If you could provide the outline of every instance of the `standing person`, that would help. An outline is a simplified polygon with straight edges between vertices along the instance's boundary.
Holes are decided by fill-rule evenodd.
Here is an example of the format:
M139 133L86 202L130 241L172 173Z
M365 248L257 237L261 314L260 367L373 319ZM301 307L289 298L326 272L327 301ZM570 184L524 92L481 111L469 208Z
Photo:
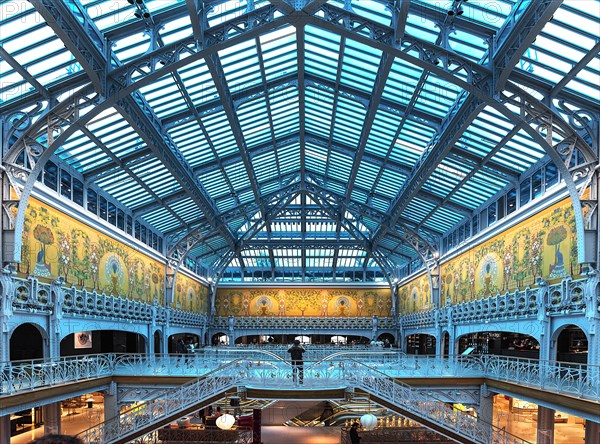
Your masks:
M291 356L291 362L292 366L293 378L294 383L299 382L299 384L303 384L303 375L304 377L303 368L303 354L305 350L300 343L300 342L297 338L288 350Z
M356 422L354 422L351 427L349 433L351 444L360 444L361 437L358 434L358 428L359 424Z
M185 344L182 338L180 338L177 340L176 347L176 351L179 356L179 361L181 361L181 360L187 352Z

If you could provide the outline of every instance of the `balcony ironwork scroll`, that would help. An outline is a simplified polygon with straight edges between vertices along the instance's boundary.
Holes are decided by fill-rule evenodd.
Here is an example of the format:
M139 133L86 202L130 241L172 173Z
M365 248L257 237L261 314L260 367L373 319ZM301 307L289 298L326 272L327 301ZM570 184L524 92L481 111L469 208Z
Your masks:
M304 329L317 330L324 330L367 329L371 330L373 327L373 317L338 317L340 318L326 317L233 317L233 327L235 330L256 329L260 330L273 329L290 330L299 331ZM393 329L396 325L393 318L389 317L377 317L377 329ZM229 318L225 317L215 317L213 324L213 328L226 330L230 328Z
M304 367L306 385L339 387L344 375L339 374L339 369L344 363L354 360L364 362L388 377L405 378L446 378L485 378L510 382L591 401L600 402L600 365L591 365L490 355L472 356L458 356L447 358L431 356L406 355L396 352L358 350L331 353L331 349L323 349L311 356L307 351ZM202 377L224 365L242 360L247 363L247 381L261 387L275 387L292 382L288 354L280 350L223 348L206 348L192 355L116 354L92 355L23 361L0 362L0 395L13 395L37 389L104 377L136 374L140 376L173 376Z

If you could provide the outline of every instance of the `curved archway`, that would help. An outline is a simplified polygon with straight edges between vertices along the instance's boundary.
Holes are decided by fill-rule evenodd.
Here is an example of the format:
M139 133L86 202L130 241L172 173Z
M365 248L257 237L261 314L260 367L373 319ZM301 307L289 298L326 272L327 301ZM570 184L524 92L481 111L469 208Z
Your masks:
M556 342L556 354L550 359L555 359L558 361L587 364L588 360L588 338L584 331L576 325L571 324L563 327L555 332Z
M72 333L64 337L60 343L60 352L61 356L70 356L86 354L113 353L146 353L146 337L141 334L129 332L113 330L96 330Z
M40 359L44 357L44 341L47 337L44 331L37 325L30 323L26 323L18 326L11 335L10 340L10 360Z
M214 333L211 339L211 345L215 346L224 345L229 345L229 338L227 334L222 332Z
M463 335L457 338L458 348L458 353L489 354L508 356L513 356L522 358L537 359L539 358L540 345L537 339L533 336L521 333L504 331L487 331L485 332L475 332Z
M436 351L436 340L435 336L428 334L413 334L406 337L406 354L412 354L433 355Z
M171 335L168 339L168 353L180 353L178 350L178 345L177 345L180 340L183 341L184 347L187 353L194 353L200 344L200 338L197 334L189 333L178 333Z
M389 333L382 333L377 337L377 341L383 343L384 347L390 347L394 346L395 342L395 338L393 334Z

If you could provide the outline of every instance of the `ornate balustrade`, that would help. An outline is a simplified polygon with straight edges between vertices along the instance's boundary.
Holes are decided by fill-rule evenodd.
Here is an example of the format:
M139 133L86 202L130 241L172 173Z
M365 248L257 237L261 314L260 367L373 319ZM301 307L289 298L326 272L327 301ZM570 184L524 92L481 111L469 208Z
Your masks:
M388 377L397 378L449 377L454 378L466 378L477 377L510 382L596 402L600 402L600 366L489 355L440 358L433 356L406 355L393 351L369 351L357 349L349 351L341 351L319 358L319 354L325 354L325 350L317 350L314 356L310 356L310 349L305 355L304 369L306 385L337 387L346 383L346 376L340 373L340 368L349 361L363 362ZM192 355L175 355L111 354L8 362L0 363L0 395L12 395L46 387L109 376L137 375L142 376L178 376L201 377L228 363L244 360L246 367L246 383L264 387L282 387L291 382L291 371L287 354L267 350L230 348L208 348Z
M87 430L78 435L86 443L110 443L125 438L134 439L140 430L147 430L163 421L177 418L178 414L190 408L221 394L235 386L247 375L245 368L247 364L243 361L233 361L214 371L205 378L196 380L164 392L161 396L145 402Z
M600 303L591 292L586 286L588 279L572 280L568 278L556 284L547 285L543 282L539 288L533 288L527 287L523 290L493 295L481 299L453 304L448 304L442 308L406 315L401 318L402 327L411 329L494 321L499 321L507 319L528 318L542 314L552 316L574 313L584 313L590 304L591 311L600 312Z
M133 322L178 325L189 327L204 327L207 323L207 315L189 312L162 306L157 303L149 303L131 298L111 295L74 287L62 287L60 283L50 284L41 282L36 278L31 276L26 279L12 277L14 288L10 303L13 311L18 312L38 312L50 314L74 316L103 318L113 320L125 320Z
M298 331L303 329L320 330L365 329L371 330L374 326L380 329L391 329L395 327L394 318L382 317L276 317L232 317L215 317L212 325L214 329L221 329L226 330L232 328L236 330L253 329L263 330L270 329L291 330Z
M468 438L472 442L484 444L494 443L523 444L528 442L507 432L470 415L465 412L454 409L446 403L407 385L391 379L387 375L357 361L343 365L343 374L350 383L388 402L392 405L409 412L418 417L426 419L430 423L437 424L440 428L456 435Z

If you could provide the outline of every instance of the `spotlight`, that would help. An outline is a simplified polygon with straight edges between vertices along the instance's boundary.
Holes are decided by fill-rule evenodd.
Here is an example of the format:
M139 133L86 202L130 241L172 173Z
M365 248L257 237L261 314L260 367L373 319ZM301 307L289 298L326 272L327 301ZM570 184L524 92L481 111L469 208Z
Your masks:
M147 19L150 17L150 13L148 12L144 12L143 15L144 18Z
M139 11L135 11L134 13L135 17L140 18L142 18L142 16L140 12Z
M143 0L135 0L137 4L138 3L139 4L143 4Z
M436 58L434 61L435 66L436 65L439 65L440 64L440 60Z
M451 9L447 11L448 16L453 16L454 14L454 10Z
M464 12L462 8L459 8L456 13L459 16L463 14Z
M128 2L129 3L133 5L134 4L134 0L127 0Z

